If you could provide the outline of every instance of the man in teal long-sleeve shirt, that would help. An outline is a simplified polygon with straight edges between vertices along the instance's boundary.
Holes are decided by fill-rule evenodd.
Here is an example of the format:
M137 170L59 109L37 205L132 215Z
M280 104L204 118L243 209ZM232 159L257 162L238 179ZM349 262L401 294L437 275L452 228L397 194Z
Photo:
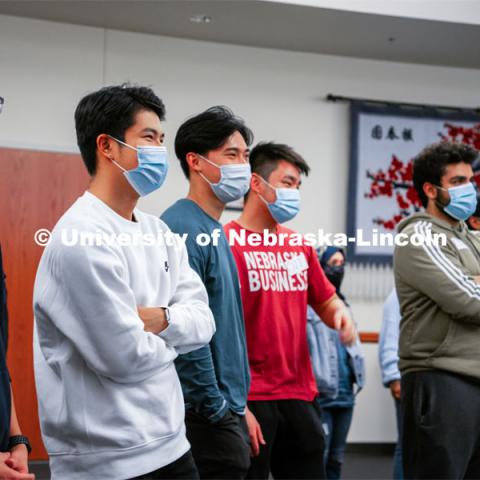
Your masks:
M197 272L205 285L216 324L216 334L208 345L194 352L179 356L175 363L185 397L187 434L201 478L244 478L250 465L248 430L245 419L246 403L250 381L242 306L236 265L219 219L227 203L242 198L249 186L251 173L248 158L248 146L252 140L252 133L241 120L225 107L214 107L188 120L179 128L175 140L175 149L182 168L190 183L188 196L178 201L166 210L160 218L176 233L187 236L186 244L191 267ZM207 245L200 245L199 240L205 235L213 240Z

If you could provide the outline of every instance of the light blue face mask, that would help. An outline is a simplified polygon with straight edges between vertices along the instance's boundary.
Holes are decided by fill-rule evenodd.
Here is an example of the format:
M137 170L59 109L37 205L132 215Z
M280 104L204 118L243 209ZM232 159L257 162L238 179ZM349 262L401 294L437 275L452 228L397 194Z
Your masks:
M259 176L263 181L265 183L275 191L276 199L273 203L268 203L260 194L259 196L266 204L274 220L279 223L283 223L292 219L297 215L300 209L301 202L300 191L296 188L276 188L260 176Z
M221 175L219 182L215 183L210 182L203 174L199 173L202 178L208 183L217 197L221 202L226 203L240 199L246 194L250 187L251 171L250 163L228 164L219 166L205 157L197 153L197 155L212 165L220 169Z
M450 202L445 206L440 207L449 215L455 219L461 221L467 220L475 211L477 204L477 196L475 186L470 182L459 186L446 189L439 186L436 187L448 192L450 197Z
M123 145L136 151L137 153L138 166L132 170L127 170L113 160L112 161L123 171L125 176L131 185L140 196L145 196L161 187L164 182L168 172L168 158L166 146L143 145L139 145L135 148L111 136L109 137Z

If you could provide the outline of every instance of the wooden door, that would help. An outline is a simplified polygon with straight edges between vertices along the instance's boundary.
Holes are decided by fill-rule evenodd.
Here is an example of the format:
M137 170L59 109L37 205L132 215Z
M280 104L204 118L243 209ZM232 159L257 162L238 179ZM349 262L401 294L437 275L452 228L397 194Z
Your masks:
M51 230L61 216L86 188L89 178L87 172L79 155L4 148L0 148L0 236L8 295L9 329L8 364L13 387L17 412L22 430L30 439L33 449L30 459L35 460L46 459L47 455L42 443L39 427L33 369L33 311L32 307L33 287L36 271L43 249L34 242L34 233L43 228Z

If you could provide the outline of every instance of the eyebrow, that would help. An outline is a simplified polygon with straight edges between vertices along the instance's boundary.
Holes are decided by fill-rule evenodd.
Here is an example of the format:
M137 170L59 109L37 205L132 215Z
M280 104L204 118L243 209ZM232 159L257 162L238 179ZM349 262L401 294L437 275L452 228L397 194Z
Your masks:
M236 147L229 147L224 150L224 153L227 152L231 151L236 152L240 152L241 150L240 148ZM250 153L250 149L247 148L245 151L246 154L248 154Z
M163 137L165 136L165 134L164 132L160 132L155 129L149 127L142 129L141 133L151 133L158 136Z
M291 180L295 182L296 180L297 182L297 177L290 175L289 176L288 174L283 177L283 180ZM298 180L300 185L301 181L301 180Z

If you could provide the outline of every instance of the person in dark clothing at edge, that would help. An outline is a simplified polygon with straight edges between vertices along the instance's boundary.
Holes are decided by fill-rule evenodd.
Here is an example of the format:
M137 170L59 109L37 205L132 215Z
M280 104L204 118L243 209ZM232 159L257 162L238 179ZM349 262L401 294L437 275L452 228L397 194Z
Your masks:
M413 168L414 187L425 209L402 221L398 230L409 240L402 246L396 246L394 253L394 273L401 314L399 349L401 380L401 400L403 412L403 465L405 478L480 478L480 241L467 227L465 221L474 213L477 201L472 164L479 154L473 148L464 144L441 142L425 148L414 160ZM434 235L442 234L443 239L436 241Z
M0 390L0 479L15 480L32 480L35 478L33 474L28 473L28 455L31 449L27 437L23 436L20 429L15 409L14 401L10 383L10 379L6 363L6 359L8 338L8 328L7 295L5 277L3 266L1 245L0 248Z
M191 184L187 197L179 200L167 209L160 218L176 233L188 236L186 242L190 265L198 274L205 285L216 324L216 333L208 345L194 352L179 356L175 362L185 397L187 436L191 444L194 458L201 478L216 478L229 479L244 478L250 466L250 448L245 412L250 380L242 306L237 267L219 219L227 203L241 198L249 188L251 173L248 158L253 135L244 122L225 107L216 106L189 119L180 126L175 139L175 150L184 173ZM213 237L218 234L218 245L199 246L197 236L202 234Z
M314 374L320 395L318 401L322 409L322 419L325 432L325 466L327 478L333 480L340 479L349 429L352 421L356 394L363 388L365 380L365 371L364 358L358 333L352 345L346 346L341 342L337 331L324 324L312 308L308 305L307 316L307 335ZM341 287L345 270L345 255L342 249L329 245L326 249L318 249L317 252L321 266L331 284L335 287L337 296L350 308L349 304L341 291Z

